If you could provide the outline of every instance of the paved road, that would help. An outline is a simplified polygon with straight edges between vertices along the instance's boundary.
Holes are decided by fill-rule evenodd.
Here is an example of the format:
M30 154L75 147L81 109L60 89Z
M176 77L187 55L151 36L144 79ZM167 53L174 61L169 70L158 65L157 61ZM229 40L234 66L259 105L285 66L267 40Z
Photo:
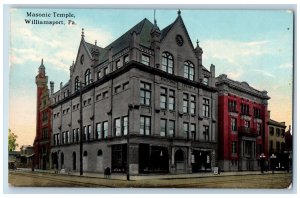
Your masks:
M55 174L31 172L9 172L9 182L12 186L21 187L94 187L98 188L109 187L115 187L126 188L130 187L141 188L139 187L148 188L219 188L233 188L268 189L272 188L279 189L288 188L292 181L292 175L287 173L254 175L238 175L234 176L232 175L188 178L161 178L130 181L115 179L106 179L94 177L89 177L70 175Z

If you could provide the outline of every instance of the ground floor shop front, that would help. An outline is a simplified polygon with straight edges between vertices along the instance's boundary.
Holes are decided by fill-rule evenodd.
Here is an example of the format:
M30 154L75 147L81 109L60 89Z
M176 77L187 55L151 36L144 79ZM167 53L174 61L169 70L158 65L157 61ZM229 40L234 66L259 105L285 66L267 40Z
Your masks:
M112 173L125 173L129 169L131 174L165 173L187 173L207 171L211 171L213 166L217 166L216 161L216 148L215 144L207 144L195 143L182 140L175 141L150 139L147 141L143 140L142 144L137 137L136 139L131 139L129 145L126 139L117 141L97 142L83 143L83 149L82 164L84 172L104 172L105 168L109 167ZM52 168L60 170L63 169L66 171L80 171L80 159L79 144L74 144L57 147L53 147L51 151L51 161ZM129 162L129 166L127 168L127 161Z

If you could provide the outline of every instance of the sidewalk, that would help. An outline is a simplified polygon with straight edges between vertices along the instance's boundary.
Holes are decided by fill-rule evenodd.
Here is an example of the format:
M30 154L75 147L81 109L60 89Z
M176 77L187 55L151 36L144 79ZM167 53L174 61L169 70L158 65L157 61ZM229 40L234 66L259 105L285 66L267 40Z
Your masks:
M160 179L164 180L173 179L183 179L194 178L215 177L229 176L248 175L261 175L262 173L259 171L240 171L236 172L221 172L221 174L220 175L216 175L212 172L191 173L189 174L154 174L134 175L130 176L130 180L145 180ZM55 171L53 170L45 170L35 169L34 172L45 173L54 174L65 175L80 176L79 172L59 173L55 173ZM84 172L82 177L100 178L104 178L104 174L102 173L98 173ZM112 173L111 178L111 179L118 180L126 180L126 174L114 173ZM19 168L15 171L26 172L31 172L31 169L21 168ZM287 173L286 171L275 171L274 174L280 174ZM267 171L269 172L264 172L263 174L272 174L272 171Z

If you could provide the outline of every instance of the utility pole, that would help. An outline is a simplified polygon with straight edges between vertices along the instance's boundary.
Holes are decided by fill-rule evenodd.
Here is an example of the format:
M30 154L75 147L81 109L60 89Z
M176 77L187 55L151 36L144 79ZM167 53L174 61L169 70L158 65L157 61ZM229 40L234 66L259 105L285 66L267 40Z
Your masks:
M83 175L83 130L82 132L83 128L83 123L82 108L82 83L80 80L80 88L79 86L80 92L80 175Z
M130 146L129 147L130 143L130 139L129 137L130 129L129 131L130 127L130 111L132 110L133 106L134 105L130 104L128 106L128 124L127 139L127 158L126 169L126 173L127 181L130 181L130 174L129 159L129 154L130 154L129 150Z

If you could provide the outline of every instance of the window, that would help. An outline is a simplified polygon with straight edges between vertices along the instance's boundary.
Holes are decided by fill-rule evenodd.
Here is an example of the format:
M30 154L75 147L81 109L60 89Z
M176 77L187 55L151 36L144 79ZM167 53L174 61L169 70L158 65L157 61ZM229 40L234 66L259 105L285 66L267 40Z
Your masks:
M76 139L76 129L73 129L72 138L73 143L77 142Z
M231 130L232 132L236 132L237 130L237 119L235 118L231 118Z
M270 153L273 152L273 143L272 139L269 143L269 149Z
M274 134L274 127L270 127L269 130L270 128L270 135L273 136Z
M79 132L79 128L77 128L76 135L76 142L79 142L80 138Z
M105 69L104 67L104 75L106 75L110 72L109 71L107 66Z
M140 118L140 134L143 135L150 135L151 123L151 119L150 117L142 116Z
M196 105L196 97L192 95L191 96L191 101L190 112L191 114L195 114L196 112L195 113Z
M276 152L279 153L280 151L280 142L276 141Z
M121 86L120 85L116 87L115 88L115 93L119 93L121 90Z
M162 70L171 74L173 74L173 66L174 68L173 64L174 66L173 62L173 58L171 54L167 52L164 52L162 55Z
M194 67L193 63L189 62L191 61L188 61L184 62L184 77L189 79L190 80L194 80Z
M87 127L85 125L83 128L84 134L83 141L86 141L87 139Z
M276 128L276 136L279 137L280 135L280 129L278 128Z
M183 111L184 113L188 113L188 102L189 104L188 94L184 93L183 94Z
M121 136L121 122L120 118L116 118L115 121L115 136Z
M88 105L92 104L91 103L91 98L89 98L88 101Z
M97 123L96 126L96 135L97 137L95 138L100 139L102 138L102 127L101 123Z
M106 122L103 122L103 135L104 133L103 137L106 138L108 137L108 121L104 121Z
M175 121L171 120L169 120L169 135L170 137L174 137L175 135Z
M62 144L65 144L65 132L62 132Z
M150 57L145 55L142 55L142 63L148 66L150 65Z
M231 112L236 112L236 101L233 100L229 100L228 103L228 111Z
M253 112L254 110L254 117L257 118L261 118L260 111L260 109L254 107Z
M166 136L167 126L167 120L163 119L161 119L160 122L160 136Z
M208 85L209 79L208 77L204 77L202 82L204 85Z
M127 135L128 133L128 116L124 116L126 117L123 117L122 126L122 131L123 135Z
M123 90L125 90L129 88L129 82L127 82L123 84Z
M203 116L205 117L209 117L209 99L203 98Z
M191 136L192 140L196 140L196 124L191 124L190 129L191 127Z
M101 97L101 93L96 95L96 100L99 100Z
M204 139L205 141L209 141L209 126L205 126L204 124L204 133L203 131Z
M102 96L104 97L102 98L108 98L108 91L104 91L106 92L103 92Z
M233 141L231 147L232 145L232 149L230 150L232 150L232 154L236 154L237 152L237 142L235 141Z
M183 132L187 140L188 138L189 140L189 124L187 123L183 123Z
M175 110L175 91L173 90L169 90L169 110Z
M91 74L90 69L87 69L85 73L85 86L89 85L91 82Z
M101 77L101 71L98 71L97 74L97 79L99 80Z
M130 56L126 55L124 57L124 64L128 63L129 61L129 57Z
M70 138L70 132L68 130L66 133L66 142L67 144L71 143Z
M245 128L250 128L250 121L245 120L244 125L245 123L244 127L245 125Z
M161 88L160 101L160 108L162 109L166 109L167 107L167 89L165 88Z
M88 125L88 140L89 140L93 139L92 132L91 125Z
M257 123L257 133L260 137L261 134L261 131L262 127L261 123Z
M119 69L122 65L121 66L121 62L122 61L118 60L116 62L116 68Z
M249 115L249 105L245 104L241 104L241 114L244 115Z
M80 85L79 78L80 77L76 76L75 81L75 92L79 90L80 89Z
M140 85L140 102L141 104L149 106L150 105L151 95L151 85L147 83L141 82Z

